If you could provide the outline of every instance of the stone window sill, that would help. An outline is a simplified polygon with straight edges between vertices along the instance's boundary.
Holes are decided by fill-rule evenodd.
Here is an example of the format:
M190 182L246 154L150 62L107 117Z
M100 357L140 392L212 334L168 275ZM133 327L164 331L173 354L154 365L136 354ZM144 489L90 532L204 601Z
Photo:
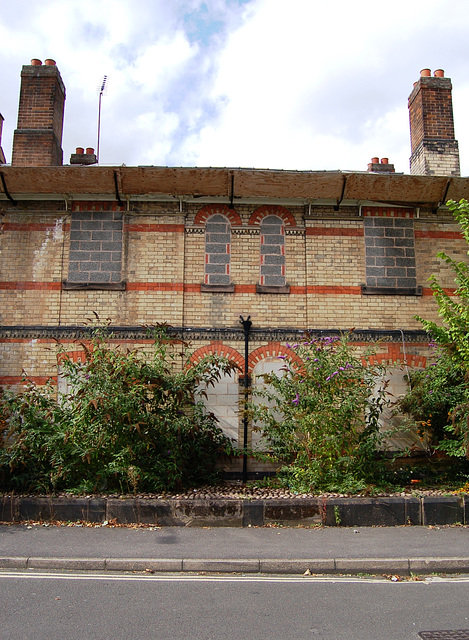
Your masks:
M85 283L64 281L62 284L62 290L101 290L118 291L122 291L126 290L126 282L114 283L105 283L83 282Z
M199 286L202 293L234 293L235 287L234 283L227 285L223 285L207 284L203 283Z
M290 285L264 285L256 284L256 293L263 294L290 294Z
M372 287L361 284L361 291L362 295L383 295L406 296L422 296L422 287L420 286L409 288L383 287Z

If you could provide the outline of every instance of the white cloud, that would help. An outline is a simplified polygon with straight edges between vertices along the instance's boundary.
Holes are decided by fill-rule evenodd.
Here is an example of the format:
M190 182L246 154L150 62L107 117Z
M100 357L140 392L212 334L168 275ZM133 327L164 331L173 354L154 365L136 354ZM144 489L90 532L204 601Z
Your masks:
M370 0L267 0L91 0L17 0L3 0L0 18L0 70L3 89L0 110L6 118L2 145L8 159L11 155L11 141L16 122L20 68L33 57L56 59L67 89L64 140L65 163L76 146L96 146L98 89L104 74L108 75L108 88L102 104L101 159L103 163L244 166L299 169L364 169L373 155L388 156L398 171L408 172L410 149L406 100L422 67L443 68L453 78L456 136L460 143L463 174L469 174L469 125L465 116L469 95L467 72L469 15L466 0L453 0L449 8L446 0L398 0L380 6Z

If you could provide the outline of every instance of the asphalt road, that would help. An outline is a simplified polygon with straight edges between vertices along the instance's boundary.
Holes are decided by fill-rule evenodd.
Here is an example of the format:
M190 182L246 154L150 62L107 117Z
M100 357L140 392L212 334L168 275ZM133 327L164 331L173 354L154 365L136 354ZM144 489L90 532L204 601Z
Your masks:
M30 640L127 640L132 639L189 640L264 640L268 639L291 640L318 639L343 640L407 640L418 637L418 631L469 629L469 580L433 578L422 581L393 582L382 579L370 579L215 576L151 576L120 574L103 576L86 574L53 574L0 572L0 635L1 639Z

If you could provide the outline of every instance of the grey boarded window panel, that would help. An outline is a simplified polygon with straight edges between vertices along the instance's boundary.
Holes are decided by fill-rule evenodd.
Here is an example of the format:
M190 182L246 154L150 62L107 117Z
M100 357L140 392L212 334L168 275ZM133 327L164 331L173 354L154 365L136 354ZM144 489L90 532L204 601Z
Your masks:
M275 286L285 286L285 241L283 220L277 216L270 215L263 218L260 225L261 237L261 245L260 285Z
M73 283L100 284L121 282L122 260L123 216L121 212L82 212L72 212L70 231L70 250L68 282Z
M414 236L413 219L403 218L369 216L364 218L364 227L366 262L366 288L380 287L382 293L388 290L397 293L400 288L409 292L417 289L415 265ZM369 290L365 293L374 293Z
M205 226L205 265L204 284L209 285L230 285L230 259L231 237L231 224L229 220L221 214L214 214L207 219Z

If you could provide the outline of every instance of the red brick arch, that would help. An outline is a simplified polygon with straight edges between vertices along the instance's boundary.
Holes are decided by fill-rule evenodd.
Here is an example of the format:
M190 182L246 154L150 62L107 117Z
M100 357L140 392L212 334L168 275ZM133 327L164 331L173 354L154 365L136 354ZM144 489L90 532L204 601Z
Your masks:
M74 362L80 362L82 363L86 361L86 352L83 350L73 350L75 351L62 352L58 353L57 358L58 364L60 365L62 361L67 360Z
M191 356L190 363L194 364L203 358L209 355L216 354L227 358L238 366L241 372L244 370L244 359L238 351L220 341L213 341L208 345L198 348Z
M239 226L242 225L242 221L238 213L225 204L208 204L201 208L196 215L193 223L203 225L209 217L216 214L220 214L226 216L230 220L231 224Z
M248 364L249 372L252 372L256 364L268 358L275 357L285 356L288 361L295 364L301 368L302 361L294 351L278 342L271 342L266 345L256 349L249 355Z
M274 215L281 218L286 226L295 227L296 223L294 216L289 210L282 206L278 205L262 205L255 210L251 216L249 221L249 225L259 225L262 219L263 218L270 215Z
M388 347L387 352L382 353L378 353L367 358L362 358L363 364L394 365L403 365L421 368L426 368L427 360L426 356L404 353L400 344L389 344Z

